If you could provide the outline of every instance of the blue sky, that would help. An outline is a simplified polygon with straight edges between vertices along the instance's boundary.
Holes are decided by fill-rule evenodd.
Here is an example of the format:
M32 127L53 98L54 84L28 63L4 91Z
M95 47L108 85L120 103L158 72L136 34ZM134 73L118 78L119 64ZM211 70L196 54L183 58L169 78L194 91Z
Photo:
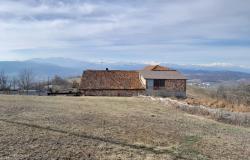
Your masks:
M72 58L80 60L101 61L154 62L162 62L182 64L208 64L238 65L250 67L250 0L27 0L23 1L15 0L0 0L0 60L23 60L33 58L60 57Z

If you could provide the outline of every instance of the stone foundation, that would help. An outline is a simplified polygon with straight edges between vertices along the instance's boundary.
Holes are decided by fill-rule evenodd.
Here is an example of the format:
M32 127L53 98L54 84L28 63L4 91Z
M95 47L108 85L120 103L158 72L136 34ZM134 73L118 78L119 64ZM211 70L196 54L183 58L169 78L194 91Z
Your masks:
M165 89L156 90L152 90L148 89L146 91L146 95L149 96L154 96L159 97L157 96L162 97L178 97L185 98L186 96L186 92L184 91L169 91Z
M145 95L145 90L83 90L81 91L82 95L87 96L118 96L129 97L134 96Z

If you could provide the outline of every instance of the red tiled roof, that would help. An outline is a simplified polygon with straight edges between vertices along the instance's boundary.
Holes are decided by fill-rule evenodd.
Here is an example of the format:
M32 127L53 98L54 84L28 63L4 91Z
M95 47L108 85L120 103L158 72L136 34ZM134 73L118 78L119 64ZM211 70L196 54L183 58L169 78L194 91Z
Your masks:
M140 77L140 73L136 71L129 71L111 70L86 70L83 74L82 79L81 77L80 89L84 90L91 89L145 89L145 87L142 83Z
M143 70L139 71L142 76L146 79L187 79L187 78L177 71L176 70L172 70L169 68L163 66L157 65L154 65L150 66L146 66Z
M148 65L150 66L146 66L143 70L152 71L166 71L171 69L168 68L163 66L157 65Z

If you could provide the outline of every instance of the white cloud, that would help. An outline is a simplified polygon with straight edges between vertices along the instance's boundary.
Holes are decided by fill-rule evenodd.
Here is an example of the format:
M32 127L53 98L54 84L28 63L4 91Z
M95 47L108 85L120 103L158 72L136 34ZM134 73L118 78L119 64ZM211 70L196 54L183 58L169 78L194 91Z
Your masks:
M250 40L248 36L250 33L250 2L243 0L211 0L207 1L193 0L186 1L180 0L163 0L115 1L101 0L91 1L79 0L75 1L67 0L60 0L56 1L46 0L39 1L35 0L20 1L8 0L2 0L0 3L0 54L3 59L5 53L12 54L20 58L41 56L44 50L46 56L54 55L61 56L62 52L66 56L79 55L83 57L86 55L91 54L99 59L106 57L117 59L121 56L130 59L135 57L142 61L158 61L165 60L169 57L174 60L191 61L209 61L211 57L218 58L226 63L239 63L241 58L243 63L247 64L245 58L249 58L250 46L247 44ZM26 50L33 53L24 53Z
M236 66L230 63L216 62L213 63L207 64L198 64L199 66L212 67L231 67Z

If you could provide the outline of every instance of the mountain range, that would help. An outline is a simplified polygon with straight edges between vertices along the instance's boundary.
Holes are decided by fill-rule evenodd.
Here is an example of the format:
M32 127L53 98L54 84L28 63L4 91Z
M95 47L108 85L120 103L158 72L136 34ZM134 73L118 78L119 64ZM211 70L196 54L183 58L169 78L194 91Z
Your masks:
M139 70L143 68L149 64L143 63L136 63L118 62L112 63L114 62L95 62L83 61L67 58L55 57L53 58L49 58L43 59L39 58L22 61L0 61L0 70L2 70L10 76L17 76L21 70L26 69L31 69L35 74L37 79L45 79L49 77L53 77L54 75L58 75L64 77L69 77L80 76L84 70L89 69L103 69L107 68L115 70ZM206 65L181 65L165 63L161 63L160 65L167 66L173 69L176 69L186 75L188 79L198 79L205 82L210 82L227 81L229 80L233 81L238 80L250 80L250 68L246 68L238 66L228 65L214 65L210 66Z

